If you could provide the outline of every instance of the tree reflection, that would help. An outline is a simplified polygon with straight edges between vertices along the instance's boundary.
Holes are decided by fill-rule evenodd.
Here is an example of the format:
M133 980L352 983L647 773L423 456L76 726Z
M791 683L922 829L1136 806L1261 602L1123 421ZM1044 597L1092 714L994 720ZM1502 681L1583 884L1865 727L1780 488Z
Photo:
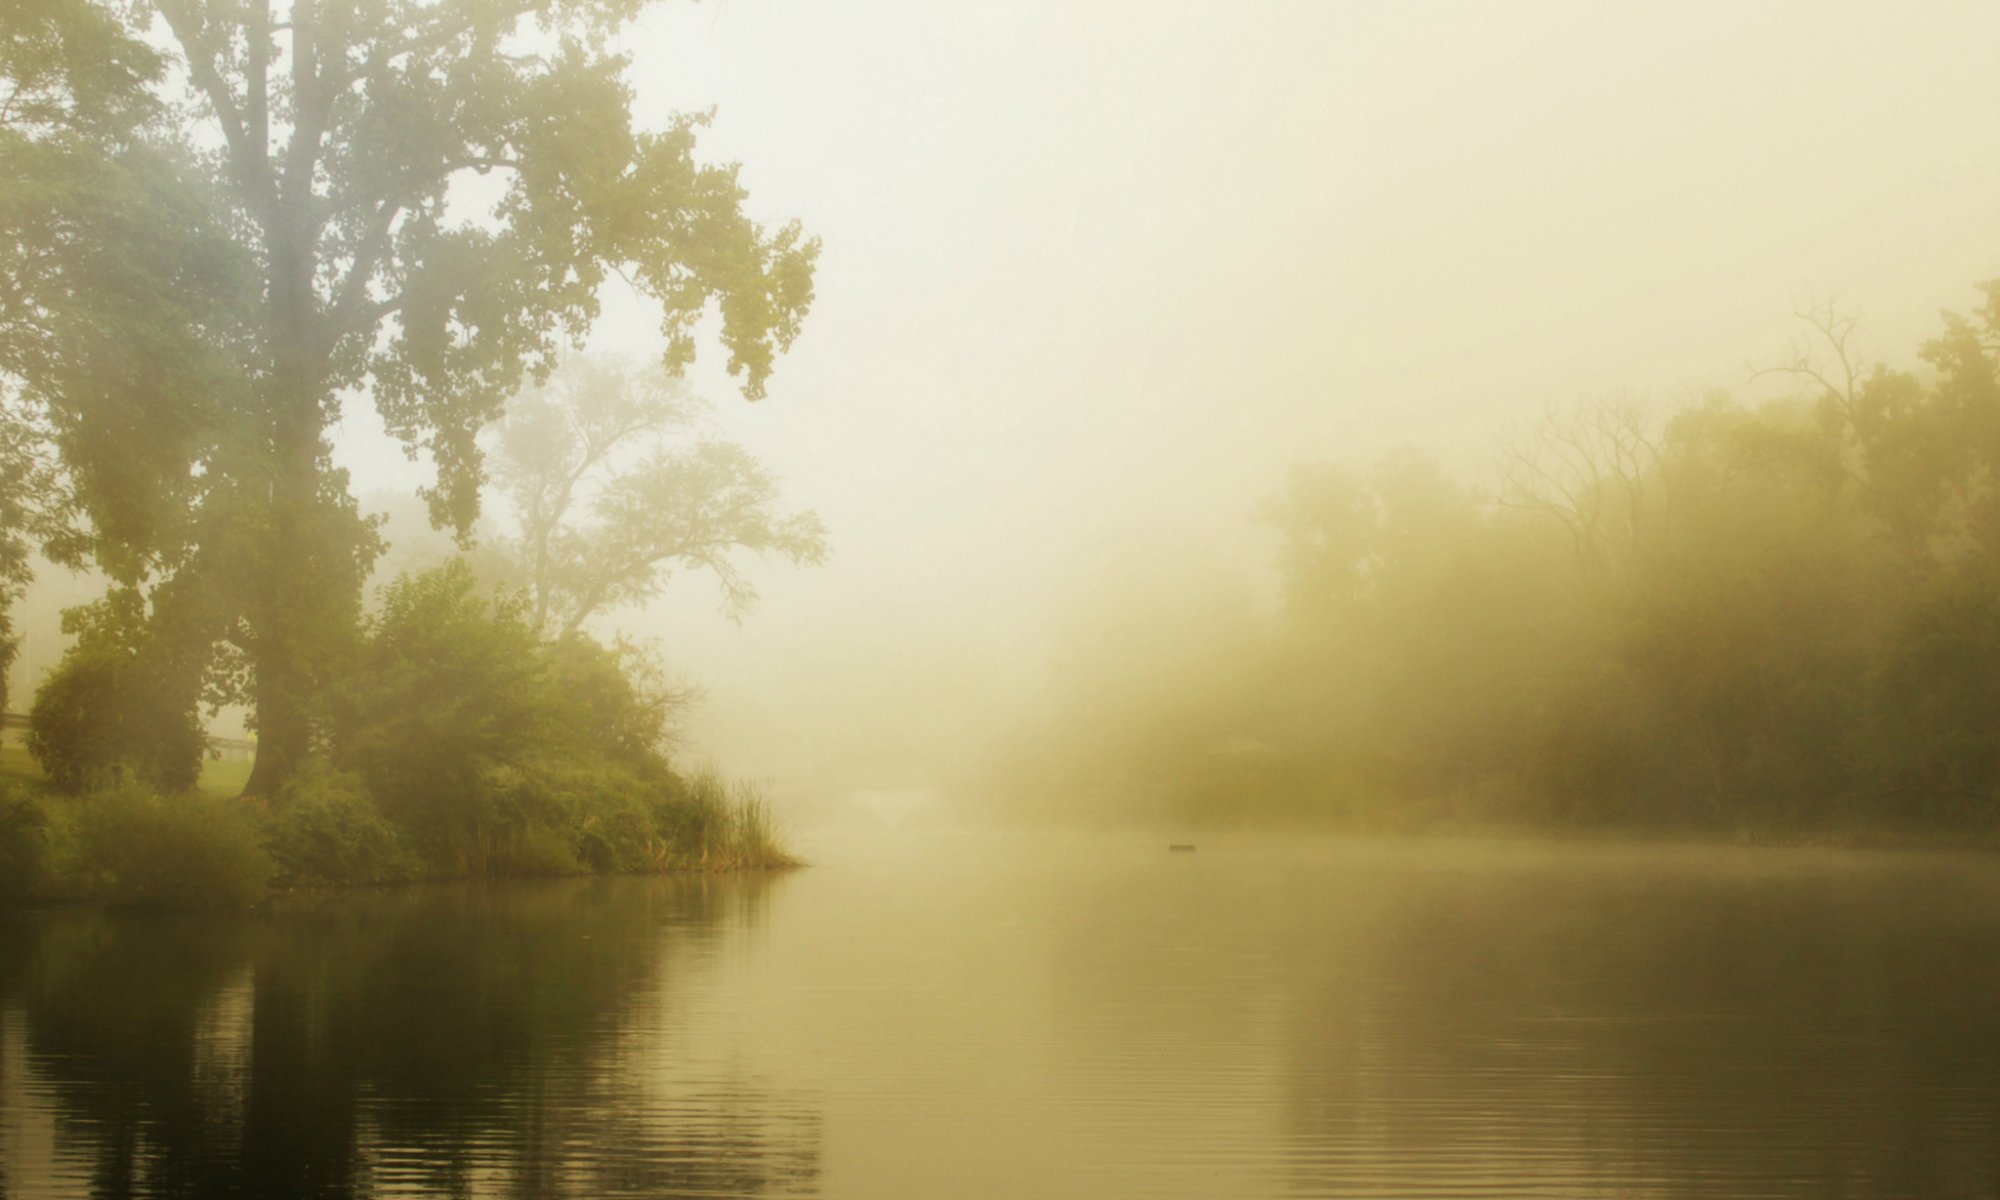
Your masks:
M361 1196L385 1192L526 1197L788 1193L818 1175L818 1113L736 1071L682 1061L675 1049L688 1018L678 1009L715 954L762 919L767 881L693 878L421 889L300 904L262 919L225 922L65 913L15 917L0 926L0 1010L16 1008L24 1035L0 1070L32 1073L44 1086L13 1101L47 1106L59 1158L87 1168L91 1196ZM57 1162L16 1168L63 1173Z

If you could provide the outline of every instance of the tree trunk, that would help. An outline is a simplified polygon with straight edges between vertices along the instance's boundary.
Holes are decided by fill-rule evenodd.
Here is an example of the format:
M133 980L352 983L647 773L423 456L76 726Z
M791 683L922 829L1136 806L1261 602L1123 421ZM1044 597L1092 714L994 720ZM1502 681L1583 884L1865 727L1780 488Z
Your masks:
M359 593L360 580L337 566L343 559L338 511L324 511L320 488L324 451L325 355L318 343L317 304L313 289L311 239L301 191L282 188L267 218L270 279L269 335L272 372L266 386L270 520L256 558L249 606L257 642L252 658L258 748L244 795L274 796L290 782L312 749L318 695L323 692L329 626L348 614L347 592Z
M257 666L256 710L257 740L253 767L243 790L243 796L277 796L296 774L310 750L312 724L309 709L294 692L285 672L261 663Z
M256 630L253 695L258 743L253 768L243 794L273 797L291 780L311 750L315 722L315 699L323 691L325 626L346 610L335 601L352 582L329 571L329 548L315 545L330 533L323 515L314 511L318 487L316 454L296 447L278 456L281 465L272 490L273 518L260 558L252 620ZM316 435L305 435L316 446Z

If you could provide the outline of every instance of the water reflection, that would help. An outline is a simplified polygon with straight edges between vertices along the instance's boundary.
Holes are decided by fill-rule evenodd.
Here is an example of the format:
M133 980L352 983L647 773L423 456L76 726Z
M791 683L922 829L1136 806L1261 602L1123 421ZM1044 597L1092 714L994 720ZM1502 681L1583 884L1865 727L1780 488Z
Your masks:
M1163 840L909 835L809 846L818 866L778 881L640 880L350 897L236 924L54 913L0 920L0 1196L13 1200L99 1196L673 1196L977 1197L1668 1196L2000 1196L2000 859L1204 838L1196 855L1168 855Z
M1305 1195L1374 1194L1383 1182L1621 1195L2000 1195L2000 895L1990 863L1794 860L1754 855L1610 853L1416 874L1402 863L1394 901L1366 869L1353 873L1321 927L1316 976L1288 1015L1296 1055L1287 1096L1296 1193Z
M235 923L74 913L18 916L0 927L0 1153L15 1188L95 1197L441 1195L575 1196L793 1193L809 1189L819 1163L819 1116L809 1103L746 1074L678 1056L675 1008L714 961L762 921L767 884L743 880L610 880L531 887L426 889L300 905L266 918Z
M1057 942L1053 1012L1064 1058L1098 1096L1118 1092L1149 1124L1142 1169L1152 1194L1339 1196L1428 1195L2000 1196L2000 865L1991 860L1660 848L1335 844L1277 849L1249 841L1205 846L1195 860L1116 862L1079 884Z

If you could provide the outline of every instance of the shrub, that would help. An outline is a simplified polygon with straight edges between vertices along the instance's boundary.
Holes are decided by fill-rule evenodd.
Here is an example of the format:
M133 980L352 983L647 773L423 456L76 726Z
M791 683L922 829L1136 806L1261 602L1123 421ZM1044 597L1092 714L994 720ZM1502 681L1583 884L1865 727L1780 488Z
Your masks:
M672 857L671 850L653 818L656 783L617 763L556 759L494 769L482 781L492 820L506 838L539 837L538 830L559 834L568 849L572 868L600 872L628 872L663 869Z
M125 773L161 791L176 792L191 788L198 777L205 740L193 695L173 686L167 674L146 668L132 651L101 642L80 642L69 651L38 692L30 712L29 749L55 788L70 795L111 784Z
M400 578L388 588L353 679L337 706L336 757L338 764L361 773L383 814L411 829L425 854L438 863L474 858L498 833L482 778L495 767L532 753L546 741L552 724L541 642L516 605L485 599L466 565L458 560L422 575Z
M585 872L566 830L548 826L527 826L509 832L495 840L483 856L485 874L502 877L528 878L570 876Z
M289 885L322 886L377 884L411 879L420 874L420 864L401 830L382 816L358 775L336 772L316 764L297 777L274 802L264 823L265 844L281 881Z
M679 786L658 749L665 721L680 697L659 686L641 657L628 647L607 648L577 634L544 641L515 598L486 596L465 563L455 562L390 585L353 679L337 707L335 750L338 763L363 775L384 816L406 827L427 860L447 872L522 873L661 869L675 853L657 818L660 798Z
M259 840L255 821L240 802L211 799L190 793L170 797L130 785L84 797L79 803L81 871L91 889L114 904L187 910L241 909L262 899L276 868Z
M27 789L0 784L0 899L34 895L41 887L48 873L48 818L42 803Z

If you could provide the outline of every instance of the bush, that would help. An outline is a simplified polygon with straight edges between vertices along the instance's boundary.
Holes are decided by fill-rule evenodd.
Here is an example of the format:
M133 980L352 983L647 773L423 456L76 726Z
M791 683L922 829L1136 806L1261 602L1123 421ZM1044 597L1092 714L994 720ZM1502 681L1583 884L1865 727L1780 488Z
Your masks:
M644 772L616 763L560 759L495 769L481 782L494 822L515 838L536 830L560 833L577 868L597 872L639 872L666 869L674 865L678 854L657 816L678 783L668 771Z
M413 879L421 873L420 864L401 830L382 816L359 777L315 765L296 778L275 801L265 821L265 845L275 865L278 879L288 885L325 886L378 884Z
M431 572L397 580L387 591L354 678L337 706L336 757L339 765L360 772L384 814L411 830L427 857L441 865L476 858L500 834L482 780L489 771L538 751L554 726L540 640L517 607L480 596L470 570L456 560Z
M55 789L73 795L111 784L126 774L156 789L175 793L192 787L198 777L205 741L194 696L172 686L163 673L145 668L134 653L111 644L81 642L72 648L39 690L30 712L28 747Z
M21 788L0 784L0 898L14 898L37 894L48 874L48 818L43 806L33 794Z
M261 845L255 821L240 802L211 799L192 793L167 797L130 785L82 798L79 802L79 868L87 887L114 904L187 910L245 909L263 898L276 867Z
M510 832L497 839L483 855L484 874L499 877L530 878L571 876L584 873L584 866L578 858L570 836L565 830L547 826L528 826Z
M390 585L353 679L337 707L335 750L338 763L362 775L385 816L407 828L427 860L446 872L536 874L663 869L677 849L658 817L680 786L658 750L665 722L678 698L652 680L647 665L628 647L606 648L578 634L544 641L516 599L487 597L462 561Z

